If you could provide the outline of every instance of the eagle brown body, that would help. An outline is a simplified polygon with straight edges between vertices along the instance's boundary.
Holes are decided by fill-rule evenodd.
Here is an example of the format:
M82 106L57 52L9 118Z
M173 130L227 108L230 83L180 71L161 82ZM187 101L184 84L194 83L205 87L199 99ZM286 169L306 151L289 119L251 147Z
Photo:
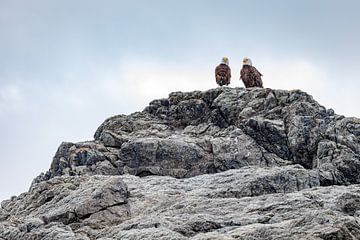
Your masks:
M215 75L216 81L219 86L228 85L230 84L231 74L231 70L229 66L227 64L221 63L215 69Z
M243 65L243 66L240 72L240 77L242 80L246 88L254 87L258 87L263 88L263 83L261 78L262 74L254 67L249 65Z

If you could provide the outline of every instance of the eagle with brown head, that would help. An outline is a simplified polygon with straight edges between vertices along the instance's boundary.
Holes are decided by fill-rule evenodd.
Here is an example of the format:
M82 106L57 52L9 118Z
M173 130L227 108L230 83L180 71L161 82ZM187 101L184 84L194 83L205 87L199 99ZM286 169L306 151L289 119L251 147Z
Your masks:
M215 69L215 74L216 82L219 86L228 85L230 84L231 74L231 70L229 66L229 61L227 57L223 57L222 60L222 61Z
M243 66L240 72L240 80L241 78L246 88L254 87L258 87L263 88L263 83L261 78L262 74L254 67L252 65L252 61L248 58L244 58L243 61Z

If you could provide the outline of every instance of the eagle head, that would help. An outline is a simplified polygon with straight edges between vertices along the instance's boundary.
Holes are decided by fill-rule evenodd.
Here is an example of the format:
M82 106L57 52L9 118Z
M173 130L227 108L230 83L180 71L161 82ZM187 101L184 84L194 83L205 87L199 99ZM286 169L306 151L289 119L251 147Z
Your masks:
M227 57L223 57L222 59L222 63L228 65L229 65L229 59Z
M243 61L243 65L247 65L252 66L252 62L251 59L247 58L244 58Z

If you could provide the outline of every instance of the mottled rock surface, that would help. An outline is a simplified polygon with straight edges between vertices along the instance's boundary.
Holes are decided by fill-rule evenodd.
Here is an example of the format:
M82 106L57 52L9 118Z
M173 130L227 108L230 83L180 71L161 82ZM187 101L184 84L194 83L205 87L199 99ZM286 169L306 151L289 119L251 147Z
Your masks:
M250 89L225 87L204 91L171 93L167 99L154 100L143 111L128 115L120 115L109 118L97 130L93 141L74 143L65 142L60 145L48 171L35 178L29 191L11 199L2 202L0 210L0 239L60 239L102 239L270 239L360 239L360 120L356 118L345 118L320 105L309 95L298 90L292 91L254 88Z

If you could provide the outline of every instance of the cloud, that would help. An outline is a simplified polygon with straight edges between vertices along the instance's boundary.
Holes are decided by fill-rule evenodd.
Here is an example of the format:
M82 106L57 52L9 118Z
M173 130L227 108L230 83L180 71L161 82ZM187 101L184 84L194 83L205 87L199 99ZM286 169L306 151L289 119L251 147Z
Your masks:
M123 61L117 65L114 69L110 69L101 77L103 86L99 86L103 91L105 95L116 101L122 101L127 100L138 104L158 98L162 98L167 97L170 92L175 91L182 91L205 90L216 86L213 77L213 69L207 69L207 66L197 66L190 64L184 64L182 65L174 63L161 62L154 60L146 60L135 59L128 61Z
M22 92L19 86L13 84L10 84L6 85L0 86L0 113L4 112L8 110L15 110L19 108L23 100L23 97Z
M133 98L153 98L166 97L170 91L183 91L204 90L217 87L213 73L216 64L212 65L201 65L193 63L181 64L165 62L161 62L154 60L142 60L140 58L129 61L120 63L116 69L111 70L103 77L104 81L102 87L106 94L115 99L119 99L124 97ZM265 60L257 66L264 75L264 85L267 87L283 89L301 89L305 91L310 90L313 92L321 90L326 84L327 75L325 70L306 60L286 61L273 63ZM239 75L240 67L236 69L236 62L231 66L233 75L230 87L243 87L243 83L239 81ZM121 91L124 95L118 93Z
M14 85L7 85L0 88L0 101L6 103L17 102L21 101L22 98L19 87L18 87Z
M327 78L327 70L317 65L313 62L306 60L288 60L286 61L278 61L276 62L266 61L262 63L263 67L261 70L263 73L264 85L267 87L283 89L300 89L304 91L318 92L325 87Z

